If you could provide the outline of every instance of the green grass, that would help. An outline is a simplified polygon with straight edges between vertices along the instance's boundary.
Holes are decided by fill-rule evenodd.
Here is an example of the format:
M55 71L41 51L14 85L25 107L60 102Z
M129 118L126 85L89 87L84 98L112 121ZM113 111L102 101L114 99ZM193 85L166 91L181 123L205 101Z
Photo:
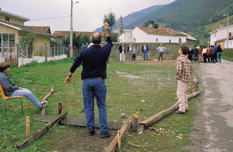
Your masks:
M226 60L231 61L233 62L233 57L223 56L221 56L221 58Z
M127 118L140 111L140 122L159 112L172 106L177 101L176 96L176 90L177 86L175 78L175 66L150 65L138 64L128 64L128 62L110 61L107 71L108 77L106 80L107 92L107 100L108 120L125 121L119 116L124 112ZM32 63L20 68L11 65L11 71L9 75L13 83L19 86L31 90L40 100L45 96L52 86L54 86L54 93L48 99L48 103L46 110L46 115L57 115L57 103L62 102L65 107L65 111L68 111L70 117L74 117L85 118L83 109L82 88L82 82L80 74L82 68L78 68L73 75L73 82L69 85L64 85L64 81L73 62L73 58L69 58L58 61L50 61L46 63ZM153 125L153 127L162 128L159 132L145 130L142 134L128 132L122 142L123 151L153 151L154 149L164 151L185 151L184 147L190 144L189 136L191 123L195 112L195 99L189 103L189 112L184 116L172 114ZM36 108L25 98L23 100L24 110L24 114L21 113L21 109L18 100L10 100L7 104L8 111L3 113L0 119L0 151L45 151L51 145L47 145L49 137L47 134L35 141L23 150L16 149L16 145L20 143L26 138L25 127L25 122L26 116L31 116L37 112ZM72 131L71 126L61 126L55 125L49 132L54 135L59 137L59 132L67 132ZM31 117L31 134L46 124L33 121ZM134 79L120 76L116 71L125 72L142 78ZM146 145L150 148L135 148L126 144L129 142L141 145ZM98 111L95 103L95 113L97 119L98 117ZM4 106L1 98L0 107ZM171 61L171 65L175 65L175 61ZM147 103L140 102L143 98ZM178 136L182 136L182 139L178 139Z

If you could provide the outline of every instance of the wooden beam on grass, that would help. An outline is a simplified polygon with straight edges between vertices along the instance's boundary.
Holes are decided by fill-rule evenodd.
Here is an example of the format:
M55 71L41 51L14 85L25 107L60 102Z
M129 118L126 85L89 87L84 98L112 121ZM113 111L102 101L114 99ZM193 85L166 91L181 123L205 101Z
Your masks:
M86 120L81 118L69 117L67 117L63 119L60 123L62 125L68 125L78 127L86 127L87 125ZM33 120L47 123L48 122L49 122L55 118L57 116L51 115L44 115L34 114L32 118ZM108 126L109 130L120 130L122 126L124 123L122 122L108 121ZM96 123L96 128L99 128L99 123L98 121L94 122Z
M179 105L177 101L173 106L167 109L162 111L151 117L141 122L140 121L140 125L144 125L146 127L151 125L160 120L168 115L169 115L174 112L179 108ZM200 91L196 91L198 92L195 92L187 96L187 99L190 99L195 97L200 94Z
M25 148L31 143L35 140L39 138L45 134L46 133L47 133L50 128L55 124L65 118L68 114L68 112L65 113L58 116L56 116L56 118L44 126L38 130L33 134L25 139L24 141L17 145L17 148L21 149Z
M124 137L127 131L128 131L132 124L133 118L131 117L129 117L124 124L120 130L121 136L120 135L121 139L120 137L121 141ZM106 152L113 152L117 149L118 143L118 133L113 140L105 151Z
M46 100L53 92L54 90L52 85L51 89L44 97L41 101L42 102ZM44 107L38 112L42 115L45 115L45 107Z
M137 130L138 122L138 118L137 114L133 114L133 119L131 129L132 132L136 132Z
M62 106L63 106L61 102L59 102L58 105L58 114L59 116L62 112Z

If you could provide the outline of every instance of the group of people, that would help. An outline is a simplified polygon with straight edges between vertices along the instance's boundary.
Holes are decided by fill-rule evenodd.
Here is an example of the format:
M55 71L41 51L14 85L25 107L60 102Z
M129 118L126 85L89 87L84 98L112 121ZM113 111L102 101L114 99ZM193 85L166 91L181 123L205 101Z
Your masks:
M129 60L131 61L135 61L136 57L136 51L134 46L132 46L132 44L129 45L126 51L125 47L123 42L121 46L119 46L120 57L120 61L125 61L125 54L128 53ZM147 60L148 60L148 56L149 48L147 44L146 46L146 42L144 42L142 48L143 57L144 61ZM166 49L161 43L160 46L156 49L159 51L158 60L158 61L162 61L163 57L163 53Z
M195 63L196 62L203 63L201 62L208 63L221 63L221 54L223 50L222 49L220 45L216 45L218 44L216 42L214 46L208 46L208 47L200 45L199 49L198 49L195 44L193 49L192 47L191 49L191 45L190 47L189 45L188 58L192 63L193 59Z

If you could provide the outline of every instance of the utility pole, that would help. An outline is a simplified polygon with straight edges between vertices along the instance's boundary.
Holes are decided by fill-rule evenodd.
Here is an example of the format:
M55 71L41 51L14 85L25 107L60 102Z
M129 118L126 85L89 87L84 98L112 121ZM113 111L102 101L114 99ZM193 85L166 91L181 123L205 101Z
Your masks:
M73 57L73 0L71 0L71 13L70 26L70 57Z
M71 11L70 26L70 57L73 57L73 3L74 5L73 0L71 0ZM79 3L79 1L78 1L74 3Z

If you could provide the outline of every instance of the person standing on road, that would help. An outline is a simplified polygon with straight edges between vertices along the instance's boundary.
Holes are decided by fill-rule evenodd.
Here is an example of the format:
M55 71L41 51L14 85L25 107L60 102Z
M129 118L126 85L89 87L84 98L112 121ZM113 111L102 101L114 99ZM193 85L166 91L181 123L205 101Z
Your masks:
M148 55L149 49L145 42L144 43L142 47L142 51L144 59L145 60L143 61L148 60Z
M163 54L166 49L161 43L160 46L157 48L158 52L159 50L158 61L162 62L163 58Z
M188 109L187 94L188 86L191 80L191 75L193 71L193 67L191 61L184 56L187 55L188 51L188 48L184 46L182 46L178 52L179 56L176 61L176 79L178 82L177 95L179 106L179 110L175 113L180 114L186 114L184 113L188 111Z
M194 62L197 62L198 60L198 52L199 52L197 48L196 49L196 45L195 44L193 50L194 58Z
M136 51L133 45L132 56L132 61L135 61L136 59Z
M129 62L130 61L132 61L132 48L133 50L132 45L131 43L127 49Z
M101 47L102 37L100 33L93 33L92 38L93 45L85 50L82 50L79 54L75 59L71 67L67 77L66 76L65 84L69 84L72 80L72 75L82 62L83 68L81 75L83 82L82 86L83 94L84 110L87 124L88 134L91 136L95 134L95 125L94 102L94 98L96 98L99 114L99 127L101 131L101 138L111 137L111 133L108 130L107 118L106 99L106 95L107 89L105 84L105 80L107 77L106 71L108 58L111 52L111 49L113 45L112 40L108 31L109 27L108 23L106 21L104 24L104 28L107 40L107 44L103 47Z
M222 49L219 43L217 50L217 63L221 63L221 55Z
M202 55L203 51L203 46L201 44L200 47L198 51L199 57L199 63L202 63L202 59L203 53Z
M188 59L192 62L193 58L193 49L191 48L191 44L189 47L188 55Z
M206 54L208 59L208 63L210 63L210 61L211 49L209 45L206 52Z
M121 44L123 45L119 46L120 57L120 61L125 61L125 57L126 51L125 50L124 43Z

